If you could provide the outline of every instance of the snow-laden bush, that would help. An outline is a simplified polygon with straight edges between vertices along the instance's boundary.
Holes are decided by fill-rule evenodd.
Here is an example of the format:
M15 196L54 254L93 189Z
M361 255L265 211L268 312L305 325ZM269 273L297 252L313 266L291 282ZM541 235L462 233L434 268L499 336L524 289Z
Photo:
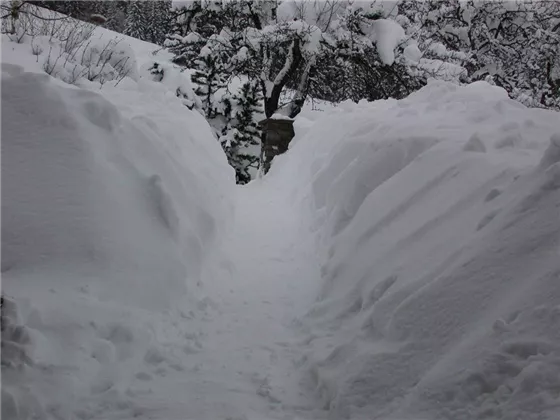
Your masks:
M127 77L137 80L138 75L135 57L130 47L121 40L115 39L90 38L81 42L68 52L56 46L50 46L44 57L43 67L46 73L60 79L72 85L82 78L92 81L98 82L102 85L110 80L118 82ZM37 53L38 57L42 55Z
M87 69L87 76L88 80L109 81L125 77L129 77L135 80L138 78L136 61L132 49L125 43L118 39L105 40L97 38L79 46L73 54L80 59L80 64Z
M90 23L73 19L61 14L35 6L26 2L22 2L18 6L17 2L6 2L2 4L2 33L7 35L10 40L20 43L24 40L42 36L47 36L52 43L55 40L63 45L63 49L67 52L71 51L79 45L91 37L96 27ZM16 13L13 12L15 6Z
M166 86L169 91L174 92L184 105L191 110L195 110L203 114L203 109L201 100L195 92L191 81L190 74L187 70L167 62L153 61L143 66L142 70L148 72L151 76L153 81L159 82Z
M422 2L404 1L399 6L402 24L406 27L408 35L416 40L424 54L414 65L419 71L426 70L439 78L442 74L436 63L442 63L443 76L450 71L457 73L462 68L459 79L464 82L486 80L506 89L511 97L528 106L556 109L560 109L560 54L560 3L556 1L520 1L500 0L488 1L466 0L427 0Z
M25 4L19 12L17 19L4 18L3 23L3 30L11 41L22 43L30 43L32 47L32 54L36 56L38 61L42 61L45 72L70 84L74 84L83 78L103 84L109 81L119 82L127 76L137 81L138 77L137 63L133 51L123 38L104 37L102 33L96 33L94 25L69 18L60 14L30 5Z

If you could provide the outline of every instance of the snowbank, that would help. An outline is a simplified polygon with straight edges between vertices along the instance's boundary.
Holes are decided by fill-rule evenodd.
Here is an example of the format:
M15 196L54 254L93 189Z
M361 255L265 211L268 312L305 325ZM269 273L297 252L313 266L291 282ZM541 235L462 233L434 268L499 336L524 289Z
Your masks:
M508 98L505 91L482 82L463 87L436 81L406 99L340 105L295 138L291 150L272 164L270 183L293 178L292 199L300 201L311 222L323 254L323 290L302 324L309 335L308 371L333 419L552 419L558 417L560 377L560 253L560 191L558 179L560 118L557 113L528 109Z
M32 267L64 267L75 262L78 271L91 264L115 278L108 293L113 299L128 300L140 306L167 307L171 299L184 294L188 282L195 284L199 280L204 249L214 241L226 218L220 196L224 196L229 173L218 153L212 156L199 143L212 141L209 129L206 138L196 139L190 126L201 125L201 120L189 112L184 112L182 124L184 131L175 133L174 137L163 137L156 122L142 115L129 120L123 117L115 106L96 93L56 86L45 76L22 72L17 67L8 66L3 82L4 184L3 270L11 272ZM197 171L205 167L200 160L213 161L219 175L212 194L208 188L210 176ZM142 288L131 288L138 280ZM159 277L159 281L142 281Z
M3 311L9 331L3 331L2 363L12 367L3 369L2 414L8 418L103 418L106 410L114 410L133 418L139 391L129 384L139 375L150 376L146 371L176 369L174 352L165 347L168 342L188 343L194 337L189 319L201 317L208 302L201 287L214 268L224 231L231 218L230 194L234 184L233 173L202 115L189 110L159 82L127 80L117 86L106 84L101 91L93 81L79 83L97 92L67 85L40 72L40 67L26 73L20 65L2 64L2 284L9 311ZM18 63L17 51L24 46L17 44L7 58Z

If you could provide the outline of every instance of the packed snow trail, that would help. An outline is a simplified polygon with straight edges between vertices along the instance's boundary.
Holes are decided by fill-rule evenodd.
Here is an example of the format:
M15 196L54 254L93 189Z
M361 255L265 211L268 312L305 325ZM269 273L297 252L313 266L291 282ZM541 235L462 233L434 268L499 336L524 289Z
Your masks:
M316 257L301 236L299 229L301 220L279 190L259 180L249 185L237 188L234 223L225 248L232 263L222 262L224 276L218 276L204 286L208 296L208 315L202 322L199 340L202 348L184 357L185 369L172 373L150 385L150 393L145 396L137 413L148 413L138 418L211 420L218 419L267 419L322 418L321 412L316 410L317 404L310 390L306 391L298 365L302 360L302 345L294 324L299 315L303 315L316 296L319 283Z

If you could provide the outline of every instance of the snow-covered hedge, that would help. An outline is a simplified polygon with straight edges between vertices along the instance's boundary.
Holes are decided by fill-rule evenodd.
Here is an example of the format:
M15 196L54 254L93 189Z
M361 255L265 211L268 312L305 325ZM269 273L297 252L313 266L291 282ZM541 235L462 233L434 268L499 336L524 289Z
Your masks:
M98 82L102 84L111 81L119 82L128 77L134 80L138 80L138 72L135 54L123 37L117 38L97 30L95 25L70 18L52 11L25 4L20 11L17 19L13 20L6 18L2 20L3 37L15 43L30 45L31 52L36 58L36 62L41 64L45 72L70 84L75 84L82 79Z
M293 195L302 202L302 214L309 213L323 251L323 286L319 298L302 324L311 334L307 368L333 418L378 419L554 419L560 408L557 397L560 374L560 311L558 239L560 235L559 113L528 109L508 98L505 91L482 82L461 87L445 82L434 82L406 99L340 105L310 126L305 124L302 137L296 134L291 151L274 161L270 174L271 180L294 179Z

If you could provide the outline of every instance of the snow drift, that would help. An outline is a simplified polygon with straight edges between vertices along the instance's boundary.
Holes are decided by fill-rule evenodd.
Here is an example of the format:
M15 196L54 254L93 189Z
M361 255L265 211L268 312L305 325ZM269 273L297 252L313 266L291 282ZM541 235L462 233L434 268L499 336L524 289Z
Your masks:
M527 108L507 98L505 91L482 82L462 87L436 81L404 100L340 105L296 137L292 149L273 164L270 180L296 179L290 196L299 199L318 238L323 255L322 292L302 323L309 336L308 371L333 419L554 419L560 411L560 261L559 114Z
M234 176L202 116L154 91L149 96L131 79L127 96L126 86L104 90L106 97L129 104L128 108L118 106L96 93L73 87L64 87L49 75L24 72L20 66L4 64L2 70L2 264L3 292L7 299L6 324L13 332L3 334L2 363L13 368L3 369L2 412L8 418L65 417L88 412L88 401L113 392L111 400L120 410L130 409L120 383L143 366L167 360L163 349L169 337L176 337L186 327L167 321L163 330L161 319L178 316L193 317L202 294L199 286L213 265L212 256L219 251L220 241L231 212L229 197Z
M182 138L162 138L157 126L147 117L138 116L132 120L124 119L116 107L99 95L89 91L58 87L45 76L28 73L13 74L21 70L10 66L3 82L3 150L4 156L3 249L2 270L6 273L16 272L21 268L52 269L74 263L77 269L92 274L99 270L98 278L110 277L112 286L104 289L112 299L131 302L142 307L168 308L174 297L185 295L187 284L195 285L199 281L204 259L204 250L215 240L226 218L221 200L229 174L226 168L213 172L218 189L211 193L206 187L208 182L199 171L201 165L192 155L207 161L213 158L217 168L224 164L219 154L212 156L202 148L193 153L199 143L189 132L189 126L199 123L196 116L188 111L184 113ZM73 285L82 277L74 272Z

